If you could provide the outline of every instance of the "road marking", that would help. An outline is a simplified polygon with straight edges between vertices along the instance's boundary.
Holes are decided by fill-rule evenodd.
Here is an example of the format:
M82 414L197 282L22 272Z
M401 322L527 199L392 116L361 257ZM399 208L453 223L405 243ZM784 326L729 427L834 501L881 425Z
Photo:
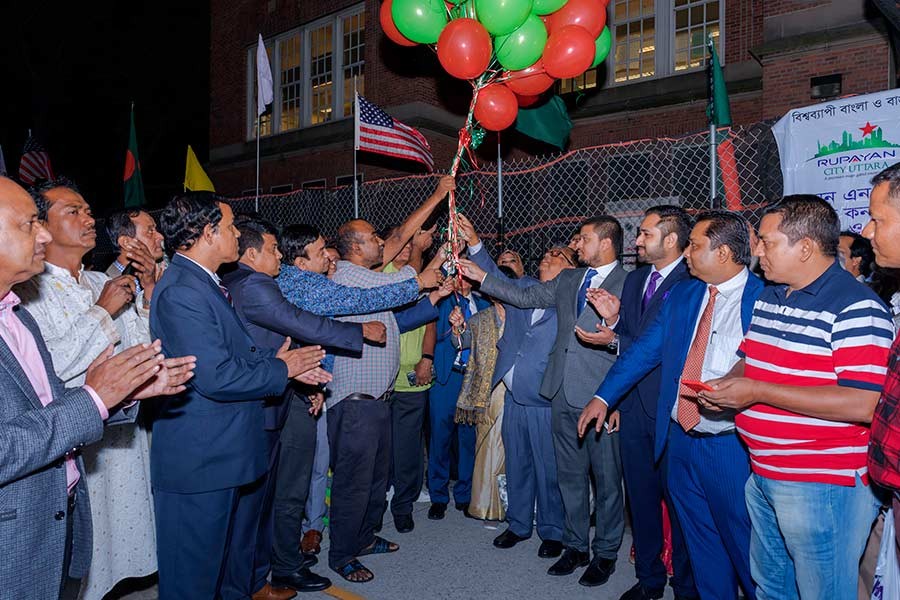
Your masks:
M340 600L365 600L365 598L355 593L332 584L329 588L323 590L324 593Z

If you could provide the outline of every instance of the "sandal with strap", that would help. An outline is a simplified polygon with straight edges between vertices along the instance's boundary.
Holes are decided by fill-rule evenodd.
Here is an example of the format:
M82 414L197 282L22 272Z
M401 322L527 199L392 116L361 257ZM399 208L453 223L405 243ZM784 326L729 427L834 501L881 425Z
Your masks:
M335 571L346 580L352 583L364 583L372 581L374 578L374 574L367 568L363 565L358 560L354 559ZM351 578L357 574L363 574L362 578L357 579Z
M358 553L358 556L362 556L374 554L382 554L395 552L399 550L399 545L391 542L379 536L375 536L374 541L371 545Z

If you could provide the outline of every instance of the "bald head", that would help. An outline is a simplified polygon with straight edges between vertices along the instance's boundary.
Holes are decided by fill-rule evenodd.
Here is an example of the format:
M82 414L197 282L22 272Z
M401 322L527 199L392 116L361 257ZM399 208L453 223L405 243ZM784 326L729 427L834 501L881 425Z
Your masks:
M342 258L360 266L371 268L381 264L383 257L384 241L378 236L374 227L367 221L360 219L354 219L343 224L338 231L337 248Z
M13 285L26 281L35 275L43 271L46 246L53 239L38 219L37 209L30 195L23 188L7 177L0 176L0 247L3 251L0 255L0 297L5 296Z

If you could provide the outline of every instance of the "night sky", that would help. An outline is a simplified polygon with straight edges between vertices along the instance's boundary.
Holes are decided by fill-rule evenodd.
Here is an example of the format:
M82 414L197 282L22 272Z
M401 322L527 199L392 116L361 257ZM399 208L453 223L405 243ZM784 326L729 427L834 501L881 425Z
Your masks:
M130 104L134 100L139 150L146 196L151 208L164 204L182 185L186 145L190 143L202 162L208 158L209 0L97 2L35 2L0 0L0 139L9 175L17 173L20 155L30 127L49 153L54 171L74 179L98 216L122 206L122 176L128 137Z

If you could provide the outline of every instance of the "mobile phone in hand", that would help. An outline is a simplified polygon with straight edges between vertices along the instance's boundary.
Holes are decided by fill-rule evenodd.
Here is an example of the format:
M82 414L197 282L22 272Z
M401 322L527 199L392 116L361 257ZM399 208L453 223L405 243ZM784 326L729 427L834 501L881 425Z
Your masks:
M698 380L686 380L682 379L681 383L690 389L696 392L707 391L713 391L713 387L708 384Z

